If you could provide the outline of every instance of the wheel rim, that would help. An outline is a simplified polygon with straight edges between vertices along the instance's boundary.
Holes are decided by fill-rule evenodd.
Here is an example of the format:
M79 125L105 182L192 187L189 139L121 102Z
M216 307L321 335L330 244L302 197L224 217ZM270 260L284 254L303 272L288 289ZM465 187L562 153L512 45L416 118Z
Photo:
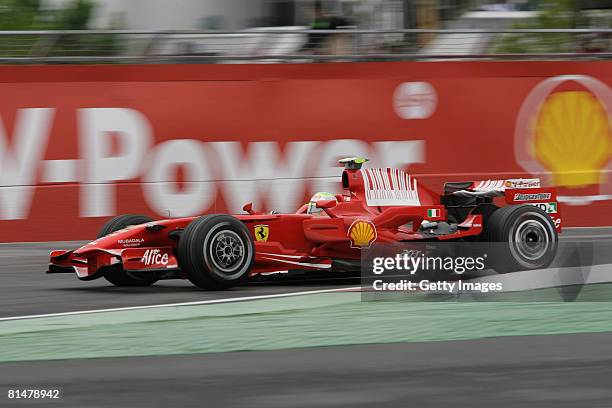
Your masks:
M230 276L243 265L243 260L246 252L244 242L236 232L229 230L220 230L211 239L209 247L209 256L216 269L226 275Z
M546 226L537 220L530 219L520 223L516 229L512 240L513 246L520 257L531 263L536 262L545 257L550 250L551 242Z

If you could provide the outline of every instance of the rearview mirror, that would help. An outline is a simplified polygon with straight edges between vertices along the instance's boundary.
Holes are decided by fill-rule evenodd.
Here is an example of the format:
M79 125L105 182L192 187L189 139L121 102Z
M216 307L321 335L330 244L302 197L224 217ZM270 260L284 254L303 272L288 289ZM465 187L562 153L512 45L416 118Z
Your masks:
M252 214L255 212L252 209L253 204L251 203L253 202L248 202L250 203L246 203L242 208L242 210L250 214Z

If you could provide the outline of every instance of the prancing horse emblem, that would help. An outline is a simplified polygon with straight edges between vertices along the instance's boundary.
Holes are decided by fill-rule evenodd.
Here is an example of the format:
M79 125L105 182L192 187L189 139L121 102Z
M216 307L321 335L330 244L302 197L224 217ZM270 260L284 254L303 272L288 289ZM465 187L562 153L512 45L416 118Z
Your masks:
M268 240L269 234L269 226L267 225L263 225L259 224L261 225L255 225L254 229L254 233L256 241L260 242L264 242Z

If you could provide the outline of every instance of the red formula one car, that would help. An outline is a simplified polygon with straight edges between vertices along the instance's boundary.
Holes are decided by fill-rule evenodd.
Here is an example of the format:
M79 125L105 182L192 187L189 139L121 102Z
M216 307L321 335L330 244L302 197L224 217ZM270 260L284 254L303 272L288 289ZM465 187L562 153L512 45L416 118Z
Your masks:
M510 269L534 269L548 266L555 254L561 223L554 190L540 187L539 179L513 179L445 184L443 195L435 194L402 170L390 168L361 168L366 159L348 158L340 161L345 166L341 179L343 194L317 194L309 204L290 214L260 213L253 210L250 202L243 207L244 215L219 214L157 221L142 215L124 215L113 218L102 227L97 239L74 251L60 250L51 251L49 273L75 273L80 280L90 280L103 277L117 286L147 286L160 279L183 278L204 289L226 289L256 275L286 270L342 270L359 269L362 250L373 244L418 241L476 240L502 242L508 249L502 263ZM506 206L499 207L494 204L494 197L505 197Z

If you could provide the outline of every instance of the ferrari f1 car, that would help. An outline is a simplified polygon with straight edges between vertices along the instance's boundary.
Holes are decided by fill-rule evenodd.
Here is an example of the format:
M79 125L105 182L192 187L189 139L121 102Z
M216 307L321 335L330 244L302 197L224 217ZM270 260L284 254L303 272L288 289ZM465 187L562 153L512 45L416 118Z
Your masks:
M500 258L498 272L544 268L550 264L556 252L561 220L554 189L540 187L540 179L514 179L445 183L443 194L436 194L399 168L361 168L366 159L353 157L341 160L344 167L341 178L342 194L320 194L318 199L289 214L263 213L254 211L250 202L243 206L244 215L217 214L175 219L156 220L140 215L121 215L110 220L102 227L97 239L75 250L56 250L51 252L48 273L75 273L80 280L91 280L103 277L117 286L148 286L161 279L188 279L198 287L213 290L226 289L257 275L280 271L303 270L346 270L352 266L358 269L362 250L376 243L424 241L478 240L488 242L501 242L507 249Z

